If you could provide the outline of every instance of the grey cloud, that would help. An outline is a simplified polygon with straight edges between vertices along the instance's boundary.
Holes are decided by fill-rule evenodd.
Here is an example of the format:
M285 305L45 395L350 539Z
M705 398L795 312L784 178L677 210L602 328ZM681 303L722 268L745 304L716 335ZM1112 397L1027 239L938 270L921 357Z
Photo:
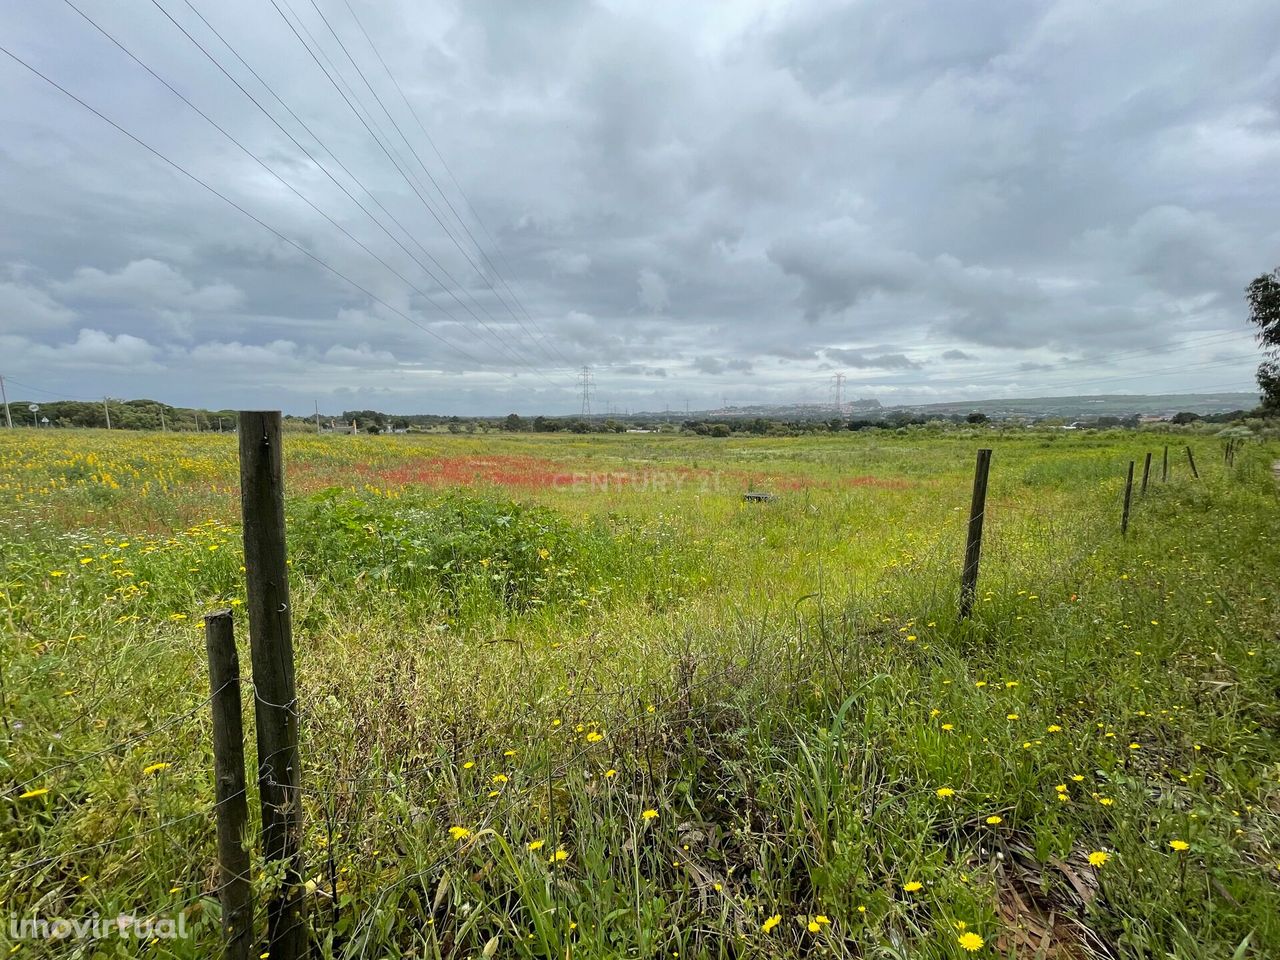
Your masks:
M901 353L889 353L877 355L868 355L862 351L839 348L828 348L823 351L827 357L842 365L859 369L868 369L875 368L895 370L920 369L923 365Z
M1250 350L1239 293L1280 248L1280 119L1275 102L1280 7L1266 0L1096 9L1066 0L952 5L928 0L722 4L486 4L353 0L352 4L452 169L446 173L373 60L366 70L451 203L422 178L430 212L358 123L275 12L247 0L204 12L325 143L314 155L346 184L331 149L398 221L381 230L149 5L91 4L89 12L424 294L367 255L61 5L11 4L0 7L0 29L14 50L357 284L344 282L9 62L1 66L0 214L0 325L7 374L65 393L148 393L183 403L334 404L459 412L574 411L576 367L595 366L598 400L621 406L715 403L738 385L781 402L800 399L835 363L862 371L865 392L899 400L1026 388L1020 365L1064 355L1072 375L1037 370L1037 387L1148 372L1145 356L1109 359L1120 351L1169 349L1172 357L1218 356L1179 345L1211 334L1226 357ZM1222 363L1127 383L1146 390L1250 384L1252 362ZM327 10L359 59L370 55L342 3ZM306 3L299 12L321 38L328 35ZM716 379L681 385L679 371ZM422 266L447 280L460 305Z

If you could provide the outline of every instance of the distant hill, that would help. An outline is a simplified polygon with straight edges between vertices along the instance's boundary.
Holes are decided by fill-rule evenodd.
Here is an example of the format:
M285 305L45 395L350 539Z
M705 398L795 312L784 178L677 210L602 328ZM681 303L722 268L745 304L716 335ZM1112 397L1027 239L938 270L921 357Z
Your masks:
M1133 395L1105 395L975 400L907 406L897 408L942 415L961 414L980 411L992 417L1024 416L1029 417L1062 417L1066 418L1133 415L1172 415L1182 411L1205 415L1253 409L1260 403L1259 395L1250 393L1212 393L1207 394Z

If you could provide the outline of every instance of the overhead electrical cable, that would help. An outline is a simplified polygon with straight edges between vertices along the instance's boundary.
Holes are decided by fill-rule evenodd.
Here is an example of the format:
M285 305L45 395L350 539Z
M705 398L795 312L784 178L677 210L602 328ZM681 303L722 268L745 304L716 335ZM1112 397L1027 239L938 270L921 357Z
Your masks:
M269 112L255 96L202 44L156 0L152 0L153 5L225 76L300 150L408 256L447 294L483 328L499 341L505 342L500 333L491 329L455 291L418 257L303 144ZM211 31L289 112L331 157L339 167L356 185L454 285L458 285L447 270L385 206L308 125L303 122L242 58L225 38L210 26ZM506 350L521 364L553 385L558 387L509 346ZM189 1L184 0L208 27L208 22ZM445 313L456 322L461 322L449 312Z
M456 323L465 326L463 322L428 293L390 264L302 193L268 164L252 152L240 141L125 46L114 36L90 17L71 0L63 0L78 14L155 79L163 85L251 159L349 239L372 257L390 272ZM504 345L499 341L499 350Z
M318 55L281 8L277 0L269 0L299 42L304 48L361 124L386 156L427 210L446 232L450 239L468 261L473 263L470 257L449 231L439 215L427 200L413 180L370 124L330 71L321 61ZM460 289L466 289L436 258L432 257L433 262L437 264L440 270ZM497 319L476 299L477 306L496 323ZM305 25L299 20L302 30L310 35ZM319 48L319 44L312 38L312 42ZM284 0L287 7L289 0ZM334 67L333 72L338 73Z
M574 365L559 349L554 340L546 335L513 288L516 283L513 271L502 250L469 198L402 88L348 0L342 1L391 82L464 203L492 247L495 254L513 278L509 283L506 278L491 261L483 246L476 242L477 249L541 337L567 366ZM475 238L442 189L441 194L451 211L475 243Z
M397 133L421 169L462 228L480 256L486 261L495 276L498 272L484 253L483 249L451 203L438 182L402 129L399 123L370 81L329 19L315 0L310 0L311 5L361 80ZM537 345L544 353L553 366L557 363L556 359L539 340L517 312L510 306L484 270L470 257L461 241L454 237L452 231L437 214L436 219L467 260L473 269L511 316L533 344ZM318 48L320 44L312 37ZM366 113L372 114L366 107ZM287 7L289 0L284 0ZM295 19L299 16L294 12ZM333 71L338 72L336 66Z
M389 303L370 290L346 275L296 241L270 225L232 199L101 112L77 95L1 44L0 52L112 127L157 158L219 199L303 255L365 295L445 345L461 356L482 368L486 365L475 356L424 325L410 315ZM500 375L513 380L518 378L502 371L494 371Z

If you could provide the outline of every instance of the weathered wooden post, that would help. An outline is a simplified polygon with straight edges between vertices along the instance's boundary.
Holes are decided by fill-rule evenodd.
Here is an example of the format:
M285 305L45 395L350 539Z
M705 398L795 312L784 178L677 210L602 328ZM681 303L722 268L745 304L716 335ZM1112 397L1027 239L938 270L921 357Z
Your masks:
M962 579L959 614L963 618L968 618L971 613L977 586L989 469L992 450L984 448L977 451L975 471Z
M1196 466L1192 450L1189 444L1186 447L1186 452L1193 478L1199 479L1199 475Z
M1168 452L1170 447L1166 444L1163 451L1162 474L1161 481L1166 483L1168 479L1169 459Z
M1129 461L1127 478L1124 496L1124 501L1122 517L1122 536L1126 535L1128 526L1130 513L1135 462Z
M268 952L272 960L299 960L307 951L307 934L301 864L301 822L297 708L285 537L281 414L277 411L241 411L239 415L239 448L244 550L257 739L264 858L268 864L284 863L282 883L267 905Z
M1152 452L1146 452L1141 487L1141 494L1145 496L1147 490L1152 460Z
M219 887L226 960L248 960L252 946L253 922L250 856L246 840L248 820L239 665L235 644L232 610L226 609L207 615L204 619L211 692Z

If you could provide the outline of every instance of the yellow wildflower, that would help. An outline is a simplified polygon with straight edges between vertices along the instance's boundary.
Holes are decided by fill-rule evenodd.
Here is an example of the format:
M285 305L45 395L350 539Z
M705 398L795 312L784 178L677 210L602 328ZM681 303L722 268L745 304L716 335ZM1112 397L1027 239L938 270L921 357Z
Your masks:
M769 933L780 923L782 918L780 914L774 914L764 921L762 925L762 931L765 933Z
M983 938L975 932L970 931L964 933L958 937L958 944L964 949L969 952L975 952L982 948L984 944Z

